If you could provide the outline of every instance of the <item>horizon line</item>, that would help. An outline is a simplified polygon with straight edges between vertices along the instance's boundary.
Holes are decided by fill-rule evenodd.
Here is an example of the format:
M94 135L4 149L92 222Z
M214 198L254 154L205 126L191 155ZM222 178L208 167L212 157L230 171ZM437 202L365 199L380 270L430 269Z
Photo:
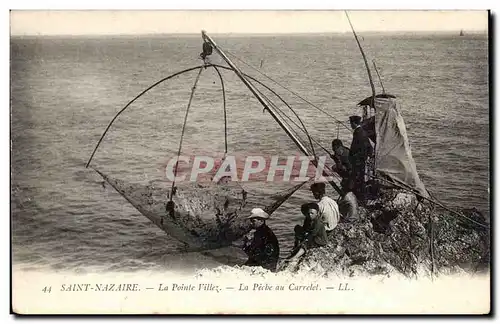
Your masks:
M201 36L201 29L200 32L184 33L179 32L151 33L120 33L112 34L114 33L104 34L91 33L85 34L10 34L10 37L75 37L96 36L100 37L123 36ZM475 35L482 34L488 35L489 31L488 29L484 30L477 30L457 29L455 30L408 30L386 31L356 31L357 34L363 33L364 35L375 34L406 34L410 33L417 34L453 34L461 32L465 32L465 36L473 34ZM209 33L212 35L225 36L264 36L289 35L345 35L347 34L352 35L352 31L327 31L323 32L266 32L262 33L244 32Z

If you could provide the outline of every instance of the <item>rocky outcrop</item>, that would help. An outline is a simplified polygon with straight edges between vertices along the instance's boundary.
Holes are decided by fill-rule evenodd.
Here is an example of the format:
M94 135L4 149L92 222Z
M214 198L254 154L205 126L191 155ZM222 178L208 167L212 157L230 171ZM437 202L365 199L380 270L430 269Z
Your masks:
M279 270L284 271L313 271L348 274L352 276L359 274L388 274L397 272L409 277L425 274L444 272L475 272L488 269L490 256L490 242L489 221L475 209L461 211L469 220L454 214L445 212L426 202L419 202L415 195L400 190L386 189L379 192L376 199L368 200L363 206L359 206L358 217L354 220L343 220L329 235L329 241L326 246L309 250L298 264L281 264ZM473 223L486 224L486 227Z

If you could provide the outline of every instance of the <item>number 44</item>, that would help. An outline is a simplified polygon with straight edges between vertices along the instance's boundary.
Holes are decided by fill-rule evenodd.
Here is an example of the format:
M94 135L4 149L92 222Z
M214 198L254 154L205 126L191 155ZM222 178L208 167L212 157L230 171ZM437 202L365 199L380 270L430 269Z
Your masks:
M50 293L51 291L51 286L46 286L41 290L45 293Z

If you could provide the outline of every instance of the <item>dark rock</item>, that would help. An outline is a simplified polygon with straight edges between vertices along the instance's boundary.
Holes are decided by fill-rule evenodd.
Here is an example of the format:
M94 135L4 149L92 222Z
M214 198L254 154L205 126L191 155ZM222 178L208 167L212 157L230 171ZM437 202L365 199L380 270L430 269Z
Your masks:
M463 210L464 218L423 201L419 202L414 195L393 189L380 192L376 199L367 202L359 208L358 217L353 221L341 221L329 235L329 241L326 246L309 250L301 261L297 265L283 266L281 270L296 271L341 272L350 276L367 275L386 275L397 272L409 277L441 273L472 272L488 270L490 262L490 229L481 224L489 225L488 218L475 209Z

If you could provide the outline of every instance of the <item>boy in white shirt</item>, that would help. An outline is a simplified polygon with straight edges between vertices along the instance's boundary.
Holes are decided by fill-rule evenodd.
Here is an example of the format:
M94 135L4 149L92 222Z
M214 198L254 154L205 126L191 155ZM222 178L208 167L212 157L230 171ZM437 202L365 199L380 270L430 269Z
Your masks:
M314 197L314 198L318 200L319 212L319 217L323 222L325 226L326 231L329 232L333 230L337 225L339 221L340 215L338 204L332 199L325 195L326 190L325 183L315 183L311 185L310 189Z

